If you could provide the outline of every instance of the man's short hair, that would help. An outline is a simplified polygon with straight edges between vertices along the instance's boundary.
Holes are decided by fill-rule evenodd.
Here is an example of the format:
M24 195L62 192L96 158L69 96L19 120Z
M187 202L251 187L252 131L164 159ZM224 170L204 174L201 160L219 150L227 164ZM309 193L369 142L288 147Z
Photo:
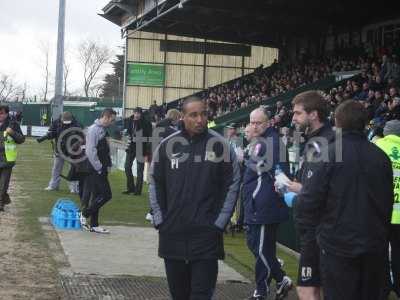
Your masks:
M0 111L4 111L7 115L9 112L9 106L5 104L0 104Z
M320 123L321 122L325 122L327 118L328 114L328 109L327 104L324 98L319 92L314 90L315 91L309 91L303 92L295 96L292 102L292 105L302 105L304 109L307 113L311 113L312 111L316 111L318 115Z
M347 100L341 104L337 107L335 113L336 125L337 127L347 131L364 131L366 125L368 121L368 116L367 111L363 105L359 102L352 100Z
M101 117L105 116L109 118L110 117L113 115L115 116L117 115L116 111L111 108L106 108L102 111L101 116Z
M199 102L204 103L204 101L200 98L196 96L191 96L184 100L182 107L182 112L185 113L186 108L188 104L196 102Z

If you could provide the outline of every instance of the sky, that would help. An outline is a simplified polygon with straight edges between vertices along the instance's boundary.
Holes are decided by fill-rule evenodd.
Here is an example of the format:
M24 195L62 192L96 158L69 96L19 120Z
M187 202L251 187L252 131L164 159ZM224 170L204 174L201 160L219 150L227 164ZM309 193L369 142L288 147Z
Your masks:
M51 90L49 94L53 95L54 89L58 16L58 0L0 0L0 74L6 74L12 76L15 82L22 86L26 83L28 96L36 95L40 97L43 92L44 82L44 59L43 48L49 47L50 56ZM100 11L111 0L66 0L66 26L65 31L66 63L70 65L70 73L68 81L68 92L75 94L82 94L83 86L82 68L77 58L77 47L84 39L92 39L101 44L107 44L115 54L121 53L121 47L124 43L121 39L120 28L116 25L99 16ZM108 64L98 77L97 81L101 80L102 76L111 70Z

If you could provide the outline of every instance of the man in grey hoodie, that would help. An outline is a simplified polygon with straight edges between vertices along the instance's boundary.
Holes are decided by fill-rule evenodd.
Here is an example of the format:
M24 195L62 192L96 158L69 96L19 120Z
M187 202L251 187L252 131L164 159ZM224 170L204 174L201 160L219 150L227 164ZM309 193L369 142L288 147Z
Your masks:
M90 171L84 182L84 190L82 198L82 203L81 224L83 228L96 233L110 233L107 229L100 227L98 221L99 211L102 206L112 198L111 188L108 179L108 171L112 164L110 154L110 150L106 136L106 129L115 121L116 113L113 109L107 108L102 113L100 118L95 120L94 124L89 127L86 137L86 155L88 159ZM90 223L89 225L86 218L90 218Z

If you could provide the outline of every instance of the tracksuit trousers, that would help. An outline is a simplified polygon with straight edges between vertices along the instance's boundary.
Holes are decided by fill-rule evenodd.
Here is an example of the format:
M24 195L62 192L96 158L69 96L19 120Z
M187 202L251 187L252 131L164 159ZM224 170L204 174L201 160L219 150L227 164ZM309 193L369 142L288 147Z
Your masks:
M256 289L255 293L258 296L266 296L269 291L269 286L273 278L278 283L282 281L285 274L281 267L281 266L276 257L276 237L279 224L269 224L265 225L257 224L249 224L247 228L247 243L248 247L255 257L256 258L255 269L255 273Z
M167 279L172 300L212 300L216 284L218 271L218 260L205 260L189 261L165 259L165 264Z
M111 188L107 177L107 173L97 174L98 173L93 173L86 176L84 180L84 189L81 201L82 208L82 212L83 216L90 219L90 226L95 227L99 226L98 220L100 208L110 200L111 200L112 196Z

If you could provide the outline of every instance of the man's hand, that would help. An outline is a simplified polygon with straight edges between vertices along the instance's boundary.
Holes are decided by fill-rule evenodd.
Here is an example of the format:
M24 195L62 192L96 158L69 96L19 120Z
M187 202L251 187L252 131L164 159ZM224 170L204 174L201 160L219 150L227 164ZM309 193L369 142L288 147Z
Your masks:
M293 192L297 194L300 193L300 192L302 188L302 184L299 183L294 181L290 181L287 186L288 191Z
M13 135L14 134L14 130L12 128L8 127L7 126L6 131L8 135Z

